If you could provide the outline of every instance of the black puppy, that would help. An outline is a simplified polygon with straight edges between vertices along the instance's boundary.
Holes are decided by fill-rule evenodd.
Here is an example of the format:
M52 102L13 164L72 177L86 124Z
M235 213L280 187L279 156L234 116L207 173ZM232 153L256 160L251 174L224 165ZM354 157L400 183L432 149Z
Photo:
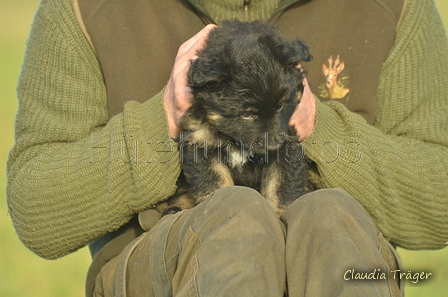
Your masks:
M300 61L309 62L312 58L306 45L299 39L287 40L282 37L276 27L259 22L250 22L228 21L210 32L206 48L198 53L199 58L192 62L188 74L188 80L194 96L194 103L181 120L182 131L179 144L184 175L179 178L179 192L168 200L169 212L173 212L186 207L178 197L182 194L195 198L195 204L219 188L234 185L241 185L251 187L259 191L269 202L278 214L305 192L307 165L303 151L298 142L295 131L288 126L289 120L302 96L303 87L301 70L296 67ZM186 191L187 183L191 191Z

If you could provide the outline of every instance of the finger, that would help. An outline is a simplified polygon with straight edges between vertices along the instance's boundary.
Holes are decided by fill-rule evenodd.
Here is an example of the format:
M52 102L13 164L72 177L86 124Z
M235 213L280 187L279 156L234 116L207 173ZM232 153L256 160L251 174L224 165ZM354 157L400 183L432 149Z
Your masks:
M166 92L166 98L164 95L164 100L169 124L171 137L175 137L180 130L179 122L181 118L191 105L192 99L191 89L188 87L187 76L188 70L190 66L191 60L197 58L197 51L205 47L208 34L217 25L209 25L205 27L194 36L181 45L178 51L168 84Z
M186 77L186 73L188 70L190 66L191 61L192 61L198 58L197 51L205 47L207 41L207 37L202 37L196 40L196 41L189 49L176 57L175 62L173 68L172 75L175 77L182 76Z
M190 62L198 57L197 55L197 51L205 47L207 39L206 37L202 37L198 39L197 39L195 43L187 50L177 56L175 60L173 71L173 75L177 75L182 72L186 70L186 68L188 69Z
M218 27L213 24L209 24L191 38L182 44L178 51L175 61L173 70L173 74L175 76L184 71L186 66L189 66L190 60L193 60L197 58L197 51L204 48L206 44L207 38L209 33L212 29Z
M176 60L175 66L173 70L173 76L175 83L175 94L177 101L178 107L180 111L184 111L188 109L191 105L192 97L191 90L188 86L188 71L190 67L191 61L198 58L197 51L205 47L207 39L206 37L201 37L192 45L188 51L178 57Z
M193 97L191 90L188 86L184 85L179 87L175 89L176 95L176 109L180 116L181 115L187 110L191 107L192 103Z
M217 26L213 24L209 24L202 29L192 37L183 43L180 47L178 51L178 55L181 55L188 51L196 44L198 40L202 38L207 37L210 31Z
M190 49L187 53L187 55L191 56L190 61L191 59L195 59L199 56L197 56L198 51L205 48L208 40L208 36L204 36L196 41L196 42Z

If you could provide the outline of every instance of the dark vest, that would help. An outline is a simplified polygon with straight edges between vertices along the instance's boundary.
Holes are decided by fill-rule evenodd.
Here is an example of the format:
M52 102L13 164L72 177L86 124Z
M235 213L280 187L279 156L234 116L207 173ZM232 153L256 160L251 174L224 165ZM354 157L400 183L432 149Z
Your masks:
M304 65L313 93L322 100L335 100L345 105L352 111L359 113L370 123L374 123L376 112L378 82L382 64L385 60L394 42L396 28L401 14L403 0L371 0L367 1L349 0L340 1L328 0L294 1L282 8L270 21L278 26L283 34L289 38L300 37L308 44L315 60ZM135 0L131 1L113 0L92 1L78 0L82 20L90 37L104 75L109 105L109 116L122 112L125 101L133 100L142 102L158 93L166 84L179 46L196 33L208 22L214 22L210 18L199 13L189 1L173 0ZM333 90L328 89L327 80L334 79L334 75L338 75L332 86ZM333 56L333 65L327 60ZM323 65L329 70L326 76ZM201 0L194 0L196 7ZM335 63L338 56L340 63ZM329 73L333 67L333 74Z
M297 0L288 2L268 21L277 25L282 33L289 38L301 37L309 46L315 60L303 65L313 93L323 101L332 100L342 103L350 110L363 116L369 124L374 124L377 107L377 90L381 68L393 44L404 0L340 0ZM103 73L106 89L110 117L122 112L125 102L132 100L143 102L160 92L168 80L178 48L184 42L213 20L198 9L201 0L195 0L191 3L184 0L77 0L81 18L80 25L85 27L86 34L94 49ZM100 248L107 243L95 259L89 271L86 293L91 294L94 279L100 268L112 257L118 254L125 245L143 231L139 228L137 220L133 221L119 230L100 239L93 247Z

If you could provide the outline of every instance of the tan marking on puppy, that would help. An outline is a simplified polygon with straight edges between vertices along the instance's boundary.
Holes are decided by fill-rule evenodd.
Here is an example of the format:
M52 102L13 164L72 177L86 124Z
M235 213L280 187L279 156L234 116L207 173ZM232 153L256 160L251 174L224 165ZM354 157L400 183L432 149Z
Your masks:
M155 208L160 213L164 213L164 211L170 207L176 206L183 210L183 209L187 209L192 208L197 205L196 204L196 199L192 198L189 194L183 194L177 197L176 196L174 203L172 203L168 204L166 200L162 203L158 203Z
M232 145L229 150L227 158L228 158L227 162L229 162L229 166L232 168L237 168L237 167L241 168L248 160L244 150L243 150L240 148L234 148Z
M218 144L218 140L217 140L215 135L210 131L208 123L202 123L197 129L193 130L185 140L191 143L197 143L197 146L201 148L208 147L216 147Z
M214 138L212 134L209 130L203 127L201 127L201 128L191 133L191 137L192 139L190 141L199 143L198 144L198 146L201 146L204 142L204 141L208 142Z
M217 163L212 163L211 169L219 176L220 181L219 188L222 188L235 185L229 169L225 164L215 162ZM197 200L196 205L197 204L201 203L204 199L208 197L210 195L206 195L203 197L197 197L196 202Z
M176 199L176 201L174 205L179 207L182 209L188 209L194 207L196 204L196 202L194 198L190 197L190 195L188 194L183 194Z
M216 80L214 81L219 84L220 83L224 81L226 77L224 76L221 77Z
M303 95L303 92L297 92L296 99L297 104L299 104Z
M190 117L185 117L183 118L183 122L182 124L184 129L186 130L190 130L194 131L200 129L201 125L203 124L201 120Z
M218 125L220 120L222 119L222 115L221 115L217 113L210 113L207 115L207 119L211 124Z
M202 120L190 118L186 118L183 124L182 129L192 131L185 138L184 140L191 143L197 143L198 147L204 147L209 145L215 147L217 146L217 140L214 134L210 130L210 124L207 122L203 122ZM217 120L219 115L210 115L211 119ZM206 117L209 118L209 116Z
M287 95L282 97L281 97L278 102L279 105L283 104L283 102L288 101L286 100L290 97Z
M281 175L278 167L274 163L269 169L269 171L266 177L263 182L264 182L263 187L261 193L273 208L279 217L284 210L279 207L279 198L277 194L279 188L281 184Z
M234 184L234 183L231 173L229 169L225 164L216 162L212 164L212 170L218 175L220 180L220 184L219 187L221 188L231 186L235 185Z
M250 107L245 110L247 112L251 112L255 114L256 114L260 111L256 108L254 107Z

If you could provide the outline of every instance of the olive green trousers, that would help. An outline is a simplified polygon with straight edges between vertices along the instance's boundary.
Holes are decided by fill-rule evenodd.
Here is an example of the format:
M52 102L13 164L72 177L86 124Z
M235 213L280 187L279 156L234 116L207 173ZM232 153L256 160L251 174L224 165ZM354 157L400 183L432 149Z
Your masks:
M320 296L403 296L403 284L393 278L390 271L399 269L400 261L394 249L383 237L369 216L358 202L341 189L325 189L306 194L292 204L279 219L266 201L259 193L249 188L237 186L220 189L195 208L165 216L152 228L133 241L116 257L106 264L96 278L94 296L177 296L226 297L262 296L273 297ZM364 276L370 276L370 280L355 279Z

